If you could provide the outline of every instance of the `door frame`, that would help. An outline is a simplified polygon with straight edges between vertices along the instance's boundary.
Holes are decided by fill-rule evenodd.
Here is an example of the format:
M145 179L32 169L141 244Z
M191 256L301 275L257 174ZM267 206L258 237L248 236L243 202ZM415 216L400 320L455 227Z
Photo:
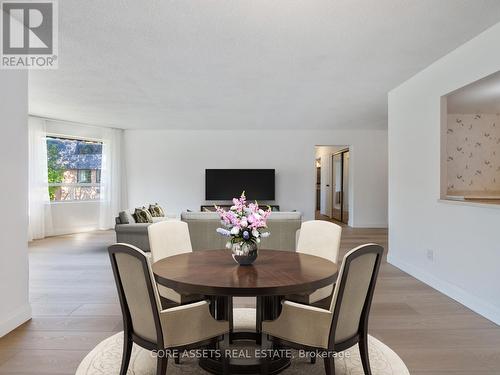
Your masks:
M335 190L334 186L337 185L333 182L335 181L334 177L334 157L340 154L341 156L341 171L340 182L341 186L340 193L341 191L340 200L340 222L348 225L348 221L344 221L344 154L348 152L350 153L350 147L346 147L337 151L331 155L331 187L332 185L331 192L331 209L332 217L334 220L338 220L333 217L334 207ZM350 183L347 189L350 189Z
M315 159L315 167L316 179L316 183L315 200L316 198L315 206L315 213L317 212L316 211L321 212L321 185L322 181L321 176L322 167L321 162L321 157ZM319 188L319 193L318 191Z

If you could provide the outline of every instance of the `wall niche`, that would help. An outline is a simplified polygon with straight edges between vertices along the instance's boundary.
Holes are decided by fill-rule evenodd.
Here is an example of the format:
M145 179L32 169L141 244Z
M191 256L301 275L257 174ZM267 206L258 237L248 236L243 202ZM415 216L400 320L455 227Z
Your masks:
M454 91L443 98L442 155L442 199L465 201L480 203L500 204L500 71L487 77Z

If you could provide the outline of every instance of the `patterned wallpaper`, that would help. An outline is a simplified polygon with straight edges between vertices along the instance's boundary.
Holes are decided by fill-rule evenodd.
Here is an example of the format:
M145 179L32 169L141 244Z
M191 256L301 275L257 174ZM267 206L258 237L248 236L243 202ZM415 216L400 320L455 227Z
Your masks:
M448 114L447 140L448 194L467 192L500 192L500 115L486 114Z

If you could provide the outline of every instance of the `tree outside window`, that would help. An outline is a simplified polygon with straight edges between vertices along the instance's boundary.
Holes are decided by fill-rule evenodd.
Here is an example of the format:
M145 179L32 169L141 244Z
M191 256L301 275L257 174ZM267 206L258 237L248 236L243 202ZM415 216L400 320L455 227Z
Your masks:
M96 200L100 199L101 164L102 162L102 142L98 142L81 139L70 139L58 137L47 137L47 157L48 171L49 193L50 200L54 202L63 201L73 201Z

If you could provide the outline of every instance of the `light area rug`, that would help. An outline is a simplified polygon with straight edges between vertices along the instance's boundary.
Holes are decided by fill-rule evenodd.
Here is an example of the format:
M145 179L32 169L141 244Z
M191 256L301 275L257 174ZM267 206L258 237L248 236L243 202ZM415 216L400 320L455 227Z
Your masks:
M121 362L123 341L123 333L121 332L104 340L95 347L83 360L76 371L76 375L108 375L119 374ZM409 371L400 357L387 346L375 338L369 336L369 346L372 375L410 375ZM156 358L148 351L134 344L129 367L127 375L156 375ZM336 375L364 375L358 349L357 344L345 352L350 352L335 359ZM305 358L297 358L292 360L291 366L281 373L286 374L302 374L307 373L311 375L324 374L323 360L318 358L316 364L311 364ZM208 373L199 367L196 359L183 358L180 365L176 365L173 360L169 360L167 374L206 374ZM254 313L249 309L235 309L235 323L236 329L248 329L254 327Z

